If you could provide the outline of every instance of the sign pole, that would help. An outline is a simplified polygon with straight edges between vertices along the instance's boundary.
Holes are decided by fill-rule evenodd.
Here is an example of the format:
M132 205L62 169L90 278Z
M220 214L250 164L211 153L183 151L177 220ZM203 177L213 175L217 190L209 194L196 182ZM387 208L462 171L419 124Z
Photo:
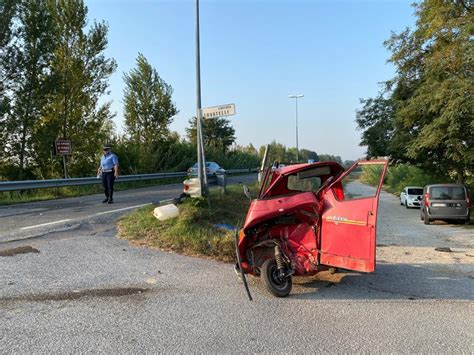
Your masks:
M63 157L63 161L64 173L64 178L66 179L68 178L67 171L66 156L66 155L61 156Z
M195 29L196 57L196 97L197 111L196 124L197 134L196 138L197 144L198 172L198 178L200 182L201 191L201 195L206 194L207 188L205 178L203 172L204 151L202 135L201 91L200 63L200 41L199 18L199 0L195 0Z

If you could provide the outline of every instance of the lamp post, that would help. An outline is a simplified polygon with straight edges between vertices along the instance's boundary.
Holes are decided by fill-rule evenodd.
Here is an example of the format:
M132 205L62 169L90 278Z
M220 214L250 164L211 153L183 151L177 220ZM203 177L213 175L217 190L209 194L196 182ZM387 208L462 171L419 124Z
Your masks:
M199 14L199 0L195 0L195 35L196 63L196 104L197 108L196 121L197 154L198 166L198 178L200 182L201 195L207 195L207 178L205 170L205 158L202 127L201 94L200 58L200 37Z
M296 153L296 160L298 163L299 159L299 155L298 136L298 100L299 98L303 98L305 96L302 94L298 94L300 95L289 95L289 98L293 98L295 99L296 107L295 115L296 117Z

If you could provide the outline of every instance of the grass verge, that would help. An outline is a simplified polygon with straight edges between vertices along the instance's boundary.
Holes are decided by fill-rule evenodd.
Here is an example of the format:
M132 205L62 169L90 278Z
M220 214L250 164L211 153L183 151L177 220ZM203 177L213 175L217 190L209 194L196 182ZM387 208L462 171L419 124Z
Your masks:
M205 199L189 199L179 205L180 215L176 218L161 222L153 216L153 206L145 207L121 218L118 225L119 237L127 239L136 245L159 248L163 250L176 252L188 255L198 255L224 261L234 261L234 232L224 229L215 227L215 224L223 223L235 226L242 223L248 210L249 202L238 185L228 186L226 195L222 196L218 190L210 191L211 208Z

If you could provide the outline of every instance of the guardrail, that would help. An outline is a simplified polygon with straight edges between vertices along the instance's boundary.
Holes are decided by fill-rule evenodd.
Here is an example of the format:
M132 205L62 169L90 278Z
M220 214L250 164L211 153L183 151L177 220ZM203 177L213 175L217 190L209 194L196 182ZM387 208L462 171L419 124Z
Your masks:
M13 181L0 182L0 192L34 189L51 188L86 185L101 184L102 180L96 177L86 177L84 178L52 179L44 180L35 180ZM188 176L187 172L172 172L170 173L156 173L150 174L124 175L120 176L115 182L118 183L136 181L154 180L171 178L184 177ZM244 173L256 172L259 169L230 169L225 171L229 174Z

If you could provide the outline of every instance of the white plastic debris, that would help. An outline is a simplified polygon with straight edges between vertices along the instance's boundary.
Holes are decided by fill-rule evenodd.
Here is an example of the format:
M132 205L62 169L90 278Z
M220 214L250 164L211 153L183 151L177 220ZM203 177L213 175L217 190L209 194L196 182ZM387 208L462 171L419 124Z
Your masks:
M189 196L192 197L199 197L201 196L201 192L200 181L198 178L189 178L191 179L186 179L183 183L183 192Z
M177 206L173 204L170 204L158 207L155 208L153 213L156 218L161 221L162 221L180 216L179 215L179 210Z

